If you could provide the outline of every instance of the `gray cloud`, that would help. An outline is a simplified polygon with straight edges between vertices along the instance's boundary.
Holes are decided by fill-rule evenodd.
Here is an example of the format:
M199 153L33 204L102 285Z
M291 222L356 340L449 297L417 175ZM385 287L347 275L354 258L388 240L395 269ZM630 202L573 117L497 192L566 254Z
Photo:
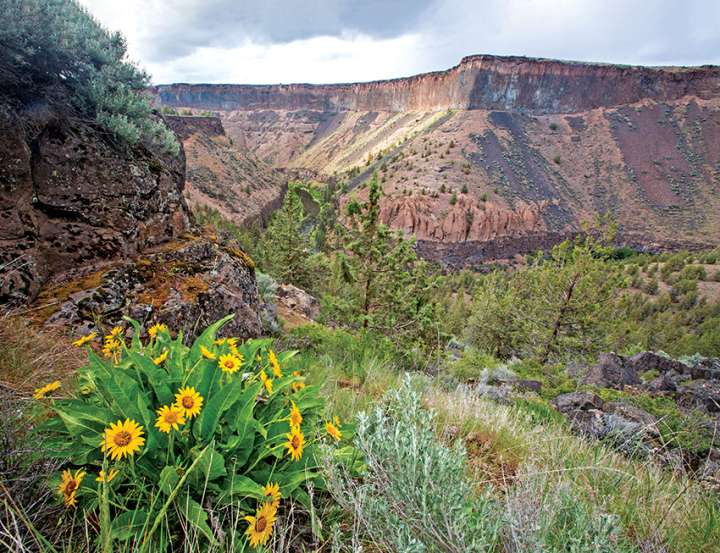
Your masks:
M380 38L397 36L407 32L419 24L418 17L435 0L205 0L175 0L165 3L166 10L163 17L151 22L146 32L152 39L148 41L147 60L152 62L163 61L187 55L200 47L214 47L231 48L249 41L259 43L285 43L320 36L356 32Z
M80 0L108 26L126 32L133 57L151 70L158 82L181 81L274 83L278 82L327 82L380 79L451 67L463 56L476 53L540 57L627 64L666 65L720 64L720 0L574 0L302 0Z

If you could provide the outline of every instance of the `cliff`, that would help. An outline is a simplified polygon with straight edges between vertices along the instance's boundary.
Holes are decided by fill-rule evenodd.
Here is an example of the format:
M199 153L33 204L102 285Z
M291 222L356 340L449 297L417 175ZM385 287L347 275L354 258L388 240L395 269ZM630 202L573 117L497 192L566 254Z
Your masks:
M467 57L451 69L404 78L363 83L323 85L295 84L280 85L190 84L159 85L152 90L162 105L225 110L314 110L327 112L348 111L441 111L451 109L515 110L531 113L567 113L636 102L642 99L669 101L688 95L708 98L720 95L720 67L679 68L624 66L514 57L478 55Z
M720 244L720 67L636 67L510 57L470 56L449 70L406 78L367 83L328 85L164 85L153 89L157 104L193 109L213 109L219 116L228 137L238 146L279 169L347 182L348 195L363 195L363 185L376 171L383 185L382 221L423 241L444 245L465 244L492 257L495 247L479 247L482 242L501 243L500 251L514 251L503 242L504 238L535 244L577 231L597 214L609 214L619 223L628 244ZM427 246L425 252L461 252L469 257L469 250Z
M221 119L216 117L196 116L165 116L166 122L182 142L187 157L187 175L183 194L190 208L208 207L218 211L226 218L238 225L248 227L254 224L266 224L273 212L281 206L287 187L287 181L280 171L274 169L240 144L236 143L226 135Z

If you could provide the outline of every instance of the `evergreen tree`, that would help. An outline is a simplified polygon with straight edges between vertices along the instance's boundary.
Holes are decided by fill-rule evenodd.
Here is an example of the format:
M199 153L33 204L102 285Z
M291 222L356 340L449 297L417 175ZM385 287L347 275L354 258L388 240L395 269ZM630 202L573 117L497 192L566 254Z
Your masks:
M275 213L264 235L260 245L264 269L281 283L289 283L309 291L313 290L314 286L317 282L317 275L313 275L312 250L309 236L302 228L304 212L301 200L294 188L290 187L284 199L282 207Z
M354 200L347 205L347 213L350 223L343 250L348 254L339 258L335 272L347 285L348 293L340 295L341 301L335 303L335 308L343 311L341 318L347 320L364 329L382 333L400 344L433 347L436 341L435 318L435 304L431 294L437 282L431 275L426 262L419 260L413 247L414 243L406 239L400 234L391 230L379 221L381 189L375 174L370 182L368 200L363 205Z

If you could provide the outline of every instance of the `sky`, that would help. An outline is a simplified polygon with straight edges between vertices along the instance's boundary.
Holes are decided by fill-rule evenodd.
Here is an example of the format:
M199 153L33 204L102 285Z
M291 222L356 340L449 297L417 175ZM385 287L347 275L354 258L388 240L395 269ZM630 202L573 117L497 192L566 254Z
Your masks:
M401 77L452 67L468 54L514 55L612 63L648 65L687 65L720 64L720 0L267 0L79 0L107 28L121 31L127 39L129 57L150 73L154 84L178 82L263 84L357 82Z

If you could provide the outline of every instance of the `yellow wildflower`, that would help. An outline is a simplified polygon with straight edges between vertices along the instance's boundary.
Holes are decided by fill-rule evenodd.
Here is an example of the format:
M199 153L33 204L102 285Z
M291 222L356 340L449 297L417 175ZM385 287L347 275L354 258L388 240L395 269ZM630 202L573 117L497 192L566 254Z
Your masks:
M161 332L168 332L168 326L163 323L156 323L148 329L148 335L152 338L156 338L158 333Z
M110 469L107 477L106 478L104 470L100 470L98 475L96 478L96 482L104 482L108 483L112 481L118 473L119 471L115 469Z
M116 338L120 337L123 334L124 330L121 326L114 326L111 330L109 335Z
M295 381L291 384L291 388L293 392L297 392L305 387L304 379L299 371L293 371L292 375L297 378L300 379Z
M287 440L286 446L293 461L297 461L301 459L305 442L304 435L299 427L291 427L291 433L286 434Z
M265 502L261 507L256 510L255 516L247 516L243 519L249 523L248 528L245 533L249 539L251 547L255 547L266 544L271 536L276 517L277 509L271 502Z
M326 431L331 437L337 441L340 441L342 437L342 433L338 427L332 422L329 421L325 423L325 427Z
M206 347L202 345L201 344L200 349L201 353L204 358L209 360L213 360L217 358L216 354L214 353Z
M184 417L192 418L199 414L203 403L203 399L193 387L184 387L179 390L175 397L175 405L183 410Z
M223 372L232 373L230 374L237 372L242 364L243 358L232 355L221 355L219 361L220 368Z
M276 508L278 507L281 496L280 488L278 483L268 483L263 489L264 495L270 499L274 507Z
M120 420L106 428L100 446L103 452L108 452L113 461L120 459L126 456L131 457L144 445L143 428L134 421L129 418L124 421Z
M266 390L269 395L272 395L273 391L273 383L272 379L268 378L268 377L264 370L261 370L260 374L260 378Z
M161 432L169 433L171 429L179 430L181 425L185 423L184 413L183 409L175 405L167 406L168 405L160 407L157 411L158 416L155 425Z
M161 365L167 358L169 354L169 350L165 349L161 354L153 359L154 364L159 365Z
M275 354L272 350L269 350L268 355L269 362L270 362L273 374L277 378L283 377L281 370L280 365Z
M61 386L61 382L56 380L40 388L34 390L33 398L37 400L45 399L46 395L60 388Z
M97 333L96 332L92 332L82 337L72 343L76 347L81 347L85 344L92 341L97 337Z
M291 408L289 420L291 426L300 426L303 419L302 415L295 402L291 402Z
M69 469L62 472L62 481L58 487L58 491L62 494L64 501L66 507L76 507L76 494L86 473L83 469L79 469L73 474Z

